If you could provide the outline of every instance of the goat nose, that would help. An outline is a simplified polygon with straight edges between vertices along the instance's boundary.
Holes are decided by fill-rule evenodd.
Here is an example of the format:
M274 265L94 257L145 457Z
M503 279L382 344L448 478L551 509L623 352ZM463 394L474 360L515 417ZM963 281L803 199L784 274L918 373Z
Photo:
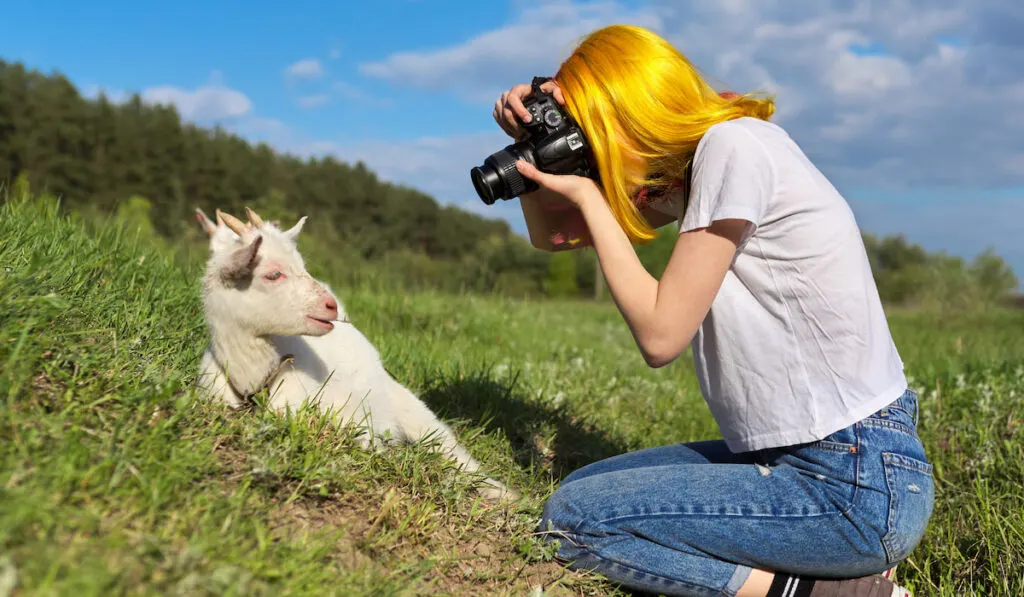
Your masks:
M336 312L338 308L338 305L335 299L330 298L326 301L325 305L328 310L332 312Z

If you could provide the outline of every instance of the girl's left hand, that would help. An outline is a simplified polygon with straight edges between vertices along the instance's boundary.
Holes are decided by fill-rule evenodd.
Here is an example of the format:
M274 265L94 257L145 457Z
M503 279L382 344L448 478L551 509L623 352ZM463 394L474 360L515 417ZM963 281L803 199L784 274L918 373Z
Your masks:
M603 193L601 189L593 179L574 175L555 175L542 172L528 162L519 159L516 164L518 170L525 177L535 182L540 186L564 197L581 210L585 205L597 200L603 201Z

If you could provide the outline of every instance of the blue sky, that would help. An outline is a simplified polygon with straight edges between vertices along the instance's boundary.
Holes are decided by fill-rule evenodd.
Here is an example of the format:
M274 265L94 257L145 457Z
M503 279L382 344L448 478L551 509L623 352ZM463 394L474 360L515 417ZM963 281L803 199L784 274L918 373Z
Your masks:
M160 5L114 0L98 6L59 0L36 0L5 6L0 56L45 71L60 70L89 96L101 89L116 98L137 91L148 101L176 103L184 116L201 124L218 123L242 135L303 156L331 154L347 160L361 159L386 179L419 187L444 202L509 220L516 230L523 231L517 201L486 207L474 195L467 170L508 141L491 121L491 107L500 91L535 74L550 74L586 31L615 21L642 24L663 33L723 87L770 90L778 95L777 119L848 198L865 230L886 234L900 232L931 249L971 257L991 245L1024 277L1024 122L1017 106L1024 105L1024 9L1014 0L877 2L858 0L795 0L781 4L741 0L679 2L674 0L497 2L390 0L371 2L249 2L247 6L191 1Z

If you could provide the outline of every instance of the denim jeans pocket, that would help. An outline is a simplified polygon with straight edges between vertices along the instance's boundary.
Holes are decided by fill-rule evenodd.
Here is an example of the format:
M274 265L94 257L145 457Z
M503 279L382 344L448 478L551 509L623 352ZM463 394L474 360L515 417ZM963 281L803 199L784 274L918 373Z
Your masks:
M934 505L934 487L933 464L902 454L890 452L883 452L882 457L889 502L886 532L882 540L889 564L894 564L906 558L916 547L924 536Z
M786 462L800 470L821 493L820 511L846 513L852 509L857 498L860 463L860 455L856 430L851 427L832 434L824 438L787 451Z

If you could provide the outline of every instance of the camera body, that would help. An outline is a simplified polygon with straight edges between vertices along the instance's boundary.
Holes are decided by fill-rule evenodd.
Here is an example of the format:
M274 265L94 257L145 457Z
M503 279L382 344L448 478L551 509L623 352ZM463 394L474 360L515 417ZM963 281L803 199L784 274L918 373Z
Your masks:
M532 83L532 94L522 101L532 117L530 123L520 123L527 133L526 139L509 145L487 157L482 165L471 169L471 179L478 195L485 204L490 205L499 199L507 200L537 190L537 184L521 175L514 164L519 159L532 163L539 171L557 175L569 174L591 178L599 182L598 174L587 139L577 124L551 94L542 91L539 86L550 79L545 77L534 77Z

